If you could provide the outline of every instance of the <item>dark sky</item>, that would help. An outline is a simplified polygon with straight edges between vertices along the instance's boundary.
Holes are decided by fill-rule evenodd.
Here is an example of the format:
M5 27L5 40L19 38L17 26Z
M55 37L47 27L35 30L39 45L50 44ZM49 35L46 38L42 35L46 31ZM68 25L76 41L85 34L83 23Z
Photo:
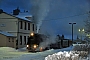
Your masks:
M88 14L85 14L89 12L87 11L90 11L90 1L88 0L51 0L50 3L49 8L49 12L48 12L46 17L45 17L41 26L41 29L43 33L48 32L52 34L60 34L60 35L64 34L67 38L71 38L71 25L69 25L69 22L76 22L76 25L74 25L74 36L79 35L78 29L80 28L80 29L84 28L84 23L83 21L87 19ZM18 7L23 11L24 9L27 10L31 11L32 5L30 0L0 0L0 9L1 7L4 11L8 12L12 12L12 10Z

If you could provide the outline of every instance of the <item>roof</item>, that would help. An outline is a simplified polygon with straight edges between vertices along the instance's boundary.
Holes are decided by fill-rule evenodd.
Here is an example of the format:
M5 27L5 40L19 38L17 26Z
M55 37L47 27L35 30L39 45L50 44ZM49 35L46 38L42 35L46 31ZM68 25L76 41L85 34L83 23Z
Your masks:
M2 34L9 37L15 37L15 36L9 33L4 31L0 31L0 34Z
M31 13L30 15L29 12L19 13L19 15L13 15L13 13L9 13L3 12L4 13L14 17L20 19L27 21L31 21L30 22L32 21L24 17L32 17Z
M26 18L27 17L32 17L32 15L31 15L27 12L23 12L25 13L19 13L19 15L15 15L11 14L11 15L24 20L30 21L32 21Z

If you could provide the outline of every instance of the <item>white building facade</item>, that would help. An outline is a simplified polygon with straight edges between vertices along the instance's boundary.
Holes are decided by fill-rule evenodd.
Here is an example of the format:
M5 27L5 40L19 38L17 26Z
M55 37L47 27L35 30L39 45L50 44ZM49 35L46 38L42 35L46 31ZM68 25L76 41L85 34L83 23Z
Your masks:
M14 35L15 37L16 35L16 48L21 48L26 46L28 38L30 35L30 33L35 32L36 32L36 27L34 23L32 22L31 21L31 20L25 18L25 16L23 17L18 15L14 15L8 14L4 12L3 12L1 13L0 14L0 30L5 31ZM22 14L21 13L21 15L22 15Z

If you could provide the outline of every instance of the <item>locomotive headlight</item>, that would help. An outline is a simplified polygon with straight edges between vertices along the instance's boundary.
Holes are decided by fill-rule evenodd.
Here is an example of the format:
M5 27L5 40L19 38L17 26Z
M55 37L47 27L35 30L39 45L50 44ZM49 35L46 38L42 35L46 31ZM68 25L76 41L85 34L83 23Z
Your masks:
M31 36L34 36L34 33L31 33Z
M34 48L37 48L37 45L33 45Z
M29 47L29 45L26 46Z

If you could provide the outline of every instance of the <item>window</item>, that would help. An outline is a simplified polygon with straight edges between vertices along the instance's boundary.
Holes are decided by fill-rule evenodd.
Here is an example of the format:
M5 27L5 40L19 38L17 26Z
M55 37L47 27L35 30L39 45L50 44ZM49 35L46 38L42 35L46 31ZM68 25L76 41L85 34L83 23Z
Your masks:
M24 29L26 30L27 25L25 21L25 25Z
M32 25L33 28L33 32L34 30L34 23L33 26Z
M24 28L23 27L22 25L23 25L22 21L20 21L20 29Z
M28 37L29 39L29 36Z
M28 37L27 35L27 43L28 41L29 35Z
M14 38L12 38L12 42L14 42Z
M24 36L24 44L26 44L26 36Z
M36 25L36 29L37 31L37 27Z
M30 30L30 23L28 23L28 30Z
M18 45L18 40L16 40L16 45Z
M9 37L9 41L10 43L10 39Z
M22 45L22 36L20 36L20 45Z

